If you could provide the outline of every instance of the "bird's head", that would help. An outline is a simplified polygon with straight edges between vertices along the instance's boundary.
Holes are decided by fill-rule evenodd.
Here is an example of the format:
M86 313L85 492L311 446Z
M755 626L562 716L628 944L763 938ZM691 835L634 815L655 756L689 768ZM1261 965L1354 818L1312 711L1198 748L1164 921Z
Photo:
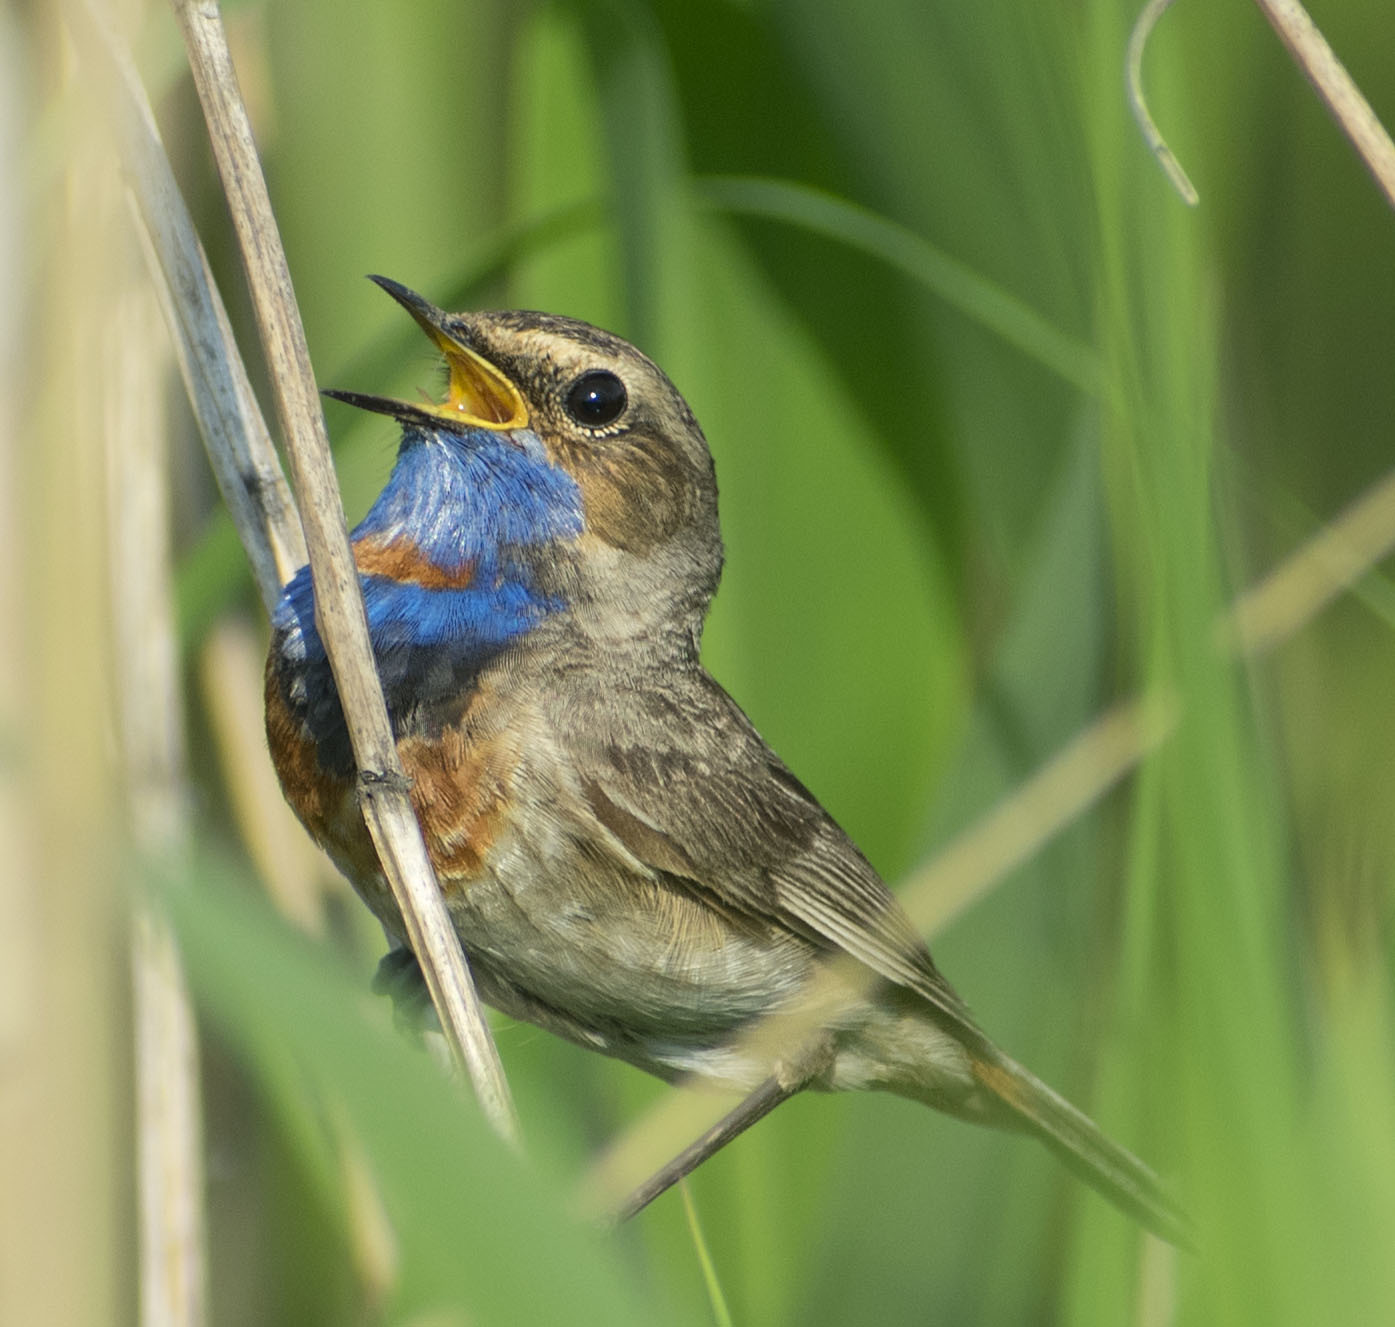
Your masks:
M624 340L576 320L534 312L446 313L394 281L372 279L404 306L443 354L449 378L444 401L409 402L334 390L326 395L400 420L404 435L393 477L354 536L361 568L421 584L447 584L500 565L527 566L534 588L564 605L584 628L605 639L675 631L696 641L706 607L716 587L722 560L715 478L706 440L683 398L656 364Z

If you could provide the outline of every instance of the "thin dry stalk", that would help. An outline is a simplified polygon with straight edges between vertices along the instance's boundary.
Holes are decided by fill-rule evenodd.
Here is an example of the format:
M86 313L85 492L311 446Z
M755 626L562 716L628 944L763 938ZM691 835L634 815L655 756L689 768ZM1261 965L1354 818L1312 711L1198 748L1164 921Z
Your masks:
M140 1319L144 1327L197 1327L207 1321L206 1234L202 1156L203 1132L197 1030L180 957L167 924L148 909L141 909L133 919L132 956L136 1066L136 1115Z
M920 932L931 935L944 927L1016 867L1027 861L1059 832L1074 822L1174 732L1181 711L1176 697L1168 694L1125 701L1099 717L1067 743L1045 765L944 848L900 889L901 900Z
M142 84L130 58L90 0L70 10L71 26L86 65L99 75L112 106L121 140L122 166L141 225L142 236L186 388L221 493L247 553L263 603L270 613L283 585L306 560L305 544L289 489L237 347L225 309L188 210L175 179Z
M358 765L360 797L365 819L441 1020L491 1122L502 1137L517 1140L517 1122L502 1067L428 857L395 748L371 652L361 594L302 327L289 274L217 5L206 0L173 0L246 268L263 346L275 390L278 414L299 498L315 591L317 624L325 642Z
M67 117L86 128L95 117L81 79L63 77L58 25L48 6L38 6L19 25L10 9L0 16L0 219L0 275L9 294L0 316L0 566L0 918L0 1311L0 1323L105 1327L129 1317L128 1220L122 1220L130 1151L129 1104L118 1085L129 1058L130 1028L119 990L125 917L117 889L113 771L101 754L109 728L110 638L106 633L101 434L96 370L106 354L103 318L115 279L110 256L124 227L118 193L104 163L112 154L96 131L74 137L62 163L45 153L41 172L22 128Z
M149 871L177 862L187 848L184 748L174 631L166 431L161 406L164 358L159 313L146 285L126 291L110 321L102 394L107 450L107 534L116 713L124 785L135 849ZM176 947L163 919L145 906L137 911L132 930L141 1322L147 1327L198 1327L206 1321L206 1301L202 1127L196 1025ZM133 275L138 260L128 254Z
M1300 548L1237 597L1219 632L1222 644L1248 656L1261 655L1283 643L1395 549L1395 472L1383 478L1351 502L1339 515L1308 538Z
M1255 0L1343 132L1347 135L1391 206L1395 208L1395 145L1358 87L1298 0Z

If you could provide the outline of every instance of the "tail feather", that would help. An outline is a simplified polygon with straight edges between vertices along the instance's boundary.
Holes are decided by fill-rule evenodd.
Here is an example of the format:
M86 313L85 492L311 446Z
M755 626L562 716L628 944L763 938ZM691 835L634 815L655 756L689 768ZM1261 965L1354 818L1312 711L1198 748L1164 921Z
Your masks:
M1167 1192L1156 1175L1143 1161L1109 1138L1091 1119L1011 1059L997 1051L990 1056L975 1055L972 1063L973 1077L1009 1111L1015 1124L1036 1136L1079 1178L1159 1237L1184 1249L1194 1249L1192 1224L1184 1211Z

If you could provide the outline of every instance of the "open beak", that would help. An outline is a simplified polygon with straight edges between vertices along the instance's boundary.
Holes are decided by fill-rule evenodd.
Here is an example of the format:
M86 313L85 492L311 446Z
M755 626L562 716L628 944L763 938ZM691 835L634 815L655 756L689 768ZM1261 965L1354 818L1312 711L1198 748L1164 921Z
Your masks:
M450 375L446 400L440 404L413 402L337 390L325 390L324 395L366 409L430 427L445 427L458 431L482 428L495 431L508 431L528 426L528 410L514 383L447 328L453 318L406 287L379 275L371 278L407 310L445 356Z

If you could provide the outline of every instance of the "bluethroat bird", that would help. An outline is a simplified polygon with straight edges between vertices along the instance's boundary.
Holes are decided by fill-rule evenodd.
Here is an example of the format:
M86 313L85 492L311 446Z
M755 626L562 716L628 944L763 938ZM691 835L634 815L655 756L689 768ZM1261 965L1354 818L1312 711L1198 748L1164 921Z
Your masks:
M445 403L411 403L338 391L329 395L398 420L403 434L392 477L352 536L374 651L399 752L449 911L485 999L504 1012L670 1080L693 1077L747 1092L772 1083L774 1102L801 1088L890 1090L965 1119L1033 1133L1100 1192L1165 1238L1185 1243L1186 1221L1147 1167L1000 1050L980 1030L874 868L699 662L700 633L724 563L713 461L697 420L663 371L627 342L576 320L530 312L447 314L395 282L373 278L410 313L444 356L450 379ZM290 805L401 946L407 938L358 809L350 744L303 568L285 588L274 618L265 689L269 748ZM765 1016L795 1009L820 980L834 973L816 1031L796 1047L772 1048L747 1033Z

